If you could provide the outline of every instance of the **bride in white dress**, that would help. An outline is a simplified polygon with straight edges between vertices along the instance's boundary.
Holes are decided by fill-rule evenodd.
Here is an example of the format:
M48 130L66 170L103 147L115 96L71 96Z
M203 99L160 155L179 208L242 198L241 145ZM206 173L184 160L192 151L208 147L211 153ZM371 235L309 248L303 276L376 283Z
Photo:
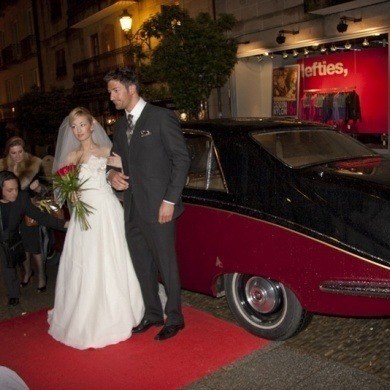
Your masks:
M109 157L111 143L102 127L95 121L85 108L76 108L69 115L69 122L63 121L57 143L54 170L69 164L80 165L80 180L86 180L79 195L82 201L93 207L93 213L87 217L91 228L83 230L72 214L60 261L56 285L54 308L48 312L49 334L55 339L69 346L80 349L99 348L128 339L134 326L138 325L143 317L144 307L141 291L131 260L125 236L123 208L106 180L107 157L111 166L120 164L119 158Z

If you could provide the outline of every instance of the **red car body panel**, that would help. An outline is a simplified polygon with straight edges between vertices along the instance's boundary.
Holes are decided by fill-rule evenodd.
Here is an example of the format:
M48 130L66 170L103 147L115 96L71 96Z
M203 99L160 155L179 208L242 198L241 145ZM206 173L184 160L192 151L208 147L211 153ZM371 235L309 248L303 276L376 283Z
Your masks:
M340 281L381 282L388 283L390 276L390 267L381 265L290 229L267 222L228 211L187 203L184 214L178 219L177 246L182 285L185 289L216 296L216 282L219 276L230 273L252 274L278 280L292 290L306 310L325 314L349 316L373 316L390 315L390 302L389 298L360 296L322 291L319 286L325 282L335 280Z

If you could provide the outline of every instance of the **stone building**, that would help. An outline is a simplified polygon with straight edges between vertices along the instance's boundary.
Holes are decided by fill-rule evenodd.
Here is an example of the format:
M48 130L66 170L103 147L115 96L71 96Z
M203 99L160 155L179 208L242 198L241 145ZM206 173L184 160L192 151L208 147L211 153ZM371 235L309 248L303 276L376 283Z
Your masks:
M225 116L290 116L305 119L314 119L307 115L305 101L317 94L327 98L334 94L355 92L360 99L361 115L350 121L342 121L332 118L336 126L355 135L370 135L377 137L387 133L389 128L389 57L388 44L390 16L390 2L383 0L196 0L136 0L120 1L106 0L10 0L0 2L0 120L3 127L12 120L14 102L34 84L47 91L54 87L60 87L74 94L75 103L87 106L108 129L115 119L102 78L109 69L126 63L125 53L130 43L120 26L119 20L125 9L132 17L132 37L134 37L143 21L161 10L161 6L175 4L188 10L193 17L201 11L216 15L222 12L233 14L239 22L231 33L239 42L238 62L227 85L212 94L209 100L210 117ZM277 91L288 88L284 83L288 73L294 80L289 80L289 93Z

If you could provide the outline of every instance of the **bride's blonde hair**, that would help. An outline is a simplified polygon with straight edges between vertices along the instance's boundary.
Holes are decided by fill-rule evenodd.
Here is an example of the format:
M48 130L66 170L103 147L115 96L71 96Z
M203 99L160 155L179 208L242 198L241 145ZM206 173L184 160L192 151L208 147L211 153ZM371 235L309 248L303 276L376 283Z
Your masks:
M80 116L84 116L88 118L87 119L92 125L93 121L93 117L89 111L89 110L83 107L75 107L69 114L69 125L73 124L72 123L76 118Z

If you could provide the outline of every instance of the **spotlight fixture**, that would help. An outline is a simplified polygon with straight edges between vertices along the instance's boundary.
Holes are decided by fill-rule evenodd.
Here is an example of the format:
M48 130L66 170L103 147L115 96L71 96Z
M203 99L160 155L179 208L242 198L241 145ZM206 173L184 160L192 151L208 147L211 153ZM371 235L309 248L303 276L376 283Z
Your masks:
M272 53L273 52L269 53L269 58L272 59L274 58L274 54Z
M288 58L288 53L287 52L283 52L282 56L284 59Z
M341 33L342 33L346 32L348 28L348 24L346 22L347 20L356 23L354 22L359 22L363 19L361 18L354 18L343 16L342 16L338 25L337 26L337 31Z
M306 48L304 48L303 54L306 56L309 54L309 50Z
M327 51L327 48L326 47L322 45L320 49L320 52L323 53Z
M344 46L346 50L347 48L347 50L351 49L351 43L348 41L347 41Z
M337 50L337 47L333 44L332 44L330 49L333 53L334 52Z
M278 35L276 38L276 42L279 44L284 44L286 40L285 34L290 34L295 35L299 33L299 30L280 30Z
M368 38L365 38L362 43L363 46L366 47L370 45L370 44L367 39Z
M298 52L298 51L294 49L293 52L293 57L297 57L299 53Z

